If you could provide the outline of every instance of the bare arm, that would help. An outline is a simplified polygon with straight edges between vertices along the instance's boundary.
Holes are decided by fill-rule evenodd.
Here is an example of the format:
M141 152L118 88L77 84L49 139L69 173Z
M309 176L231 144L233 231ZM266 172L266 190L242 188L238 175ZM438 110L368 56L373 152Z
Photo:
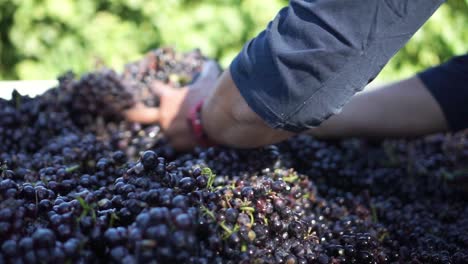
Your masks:
M202 121L205 131L212 140L220 144L241 148L250 148L275 143L291 137L294 133L269 127L256 113L252 111L240 94L231 77L228 70L215 82L216 73L200 80L199 84L191 89L175 89L160 87L161 109L138 108L127 113L130 120L146 123L159 122L171 137L173 145L178 149L182 150L190 148L195 145L186 121L187 111L200 100L205 99L202 111ZM392 137L415 136L448 130L447 122L440 107L421 81L416 76L412 78L391 84L369 92L365 92L355 95L341 112L325 121L318 127L307 131L312 135L322 138L365 137ZM206 87L210 88L208 94L199 91L206 91Z
M349 103L345 105L341 113L331 117L316 128L309 130L309 134L322 138L340 138L357 136L362 137L394 137L417 136L444 131L448 130L447 122L440 107L424 85L416 76L408 79L384 86L372 91L361 93L353 97ZM202 116L206 131L209 136L219 143L239 147L251 147L274 143L285 139L295 134L270 128L250 109L237 90L227 71L221 79L217 89L208 98L205 104Z
M360 93L353 97L349 103L344 106L341 113L333 116L324 122L318 127L310 130L308 133L321 138L331 138L361 136L364 137L392 137L415 136L438 132L447 131L448 127L447 122L439 105L418 77L413 77L408 79L391 84L372 91Z

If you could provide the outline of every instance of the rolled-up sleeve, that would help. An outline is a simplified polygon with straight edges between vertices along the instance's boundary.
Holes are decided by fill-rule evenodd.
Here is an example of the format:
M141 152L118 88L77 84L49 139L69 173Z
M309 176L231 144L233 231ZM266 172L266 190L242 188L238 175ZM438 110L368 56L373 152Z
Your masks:
M468 52L467 54L455 57L443 64L435 67L430 68L418 74L419 77L440 106L444 114L451 131L456 131L463 130L468 128Z
M330 116L339 112L345 103L377 75L388 61L411 37L445 0L355 0L351 1L335 0L290 0L289 6L282 9L264 31L247 43L231 64L230 69L234 81L240 92L250 107L272 127L296 132L300 132L318 125Z

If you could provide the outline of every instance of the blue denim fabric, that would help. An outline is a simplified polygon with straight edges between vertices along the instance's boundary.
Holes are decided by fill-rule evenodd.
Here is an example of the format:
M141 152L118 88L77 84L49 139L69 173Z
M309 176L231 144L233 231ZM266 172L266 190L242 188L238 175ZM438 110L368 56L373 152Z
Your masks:
M446 118L450 129L453 131L463 130L468 128L468 54L456 57L441 65L431 68L419 73L419 77L439 104Z

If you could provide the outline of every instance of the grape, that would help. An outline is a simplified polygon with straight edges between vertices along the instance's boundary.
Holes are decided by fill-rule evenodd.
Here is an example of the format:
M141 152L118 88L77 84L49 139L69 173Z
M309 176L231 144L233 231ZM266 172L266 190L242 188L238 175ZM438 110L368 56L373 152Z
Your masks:
M142 156L141 160L143 165L146 170L150 170L154 169L157 165L158 162L156 153L155 153L152 151L145 151Z
M192 191L195 187L196 182L195 181L193 178L189 177L183 177L179 182L179 187L183 190L187 192L188 192Z
M468 256L468 212L462 180L468 168L468 147L467 132L410 139L389 139L378 142L355 139L336 141L322 141L304 135L295 137L280 144L249 150L242 150L223 147L198 148L186 153L175 153L158 125L145 125L127 122L118 113L138 103L158 107L159 99L152 94L151 81L160 80L174 87L182 87L191 82L200 71L205 59L200 52L178 53L168 47L148 52L142 60L127 65L122 74L104 68L75 78L70 72L60 77L59 86L36 98L25 97L15 92L11 101L0 100L0 263L90 263L99 262L140 263L465 263Z

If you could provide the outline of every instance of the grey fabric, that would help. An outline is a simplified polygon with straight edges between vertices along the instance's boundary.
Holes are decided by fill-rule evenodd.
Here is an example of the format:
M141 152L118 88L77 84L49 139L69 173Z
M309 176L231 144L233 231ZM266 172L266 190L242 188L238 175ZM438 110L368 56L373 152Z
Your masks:
M283 8L264 31L247 43L232 63L230 69L233 79L249 106L273 128L279 128L295 132L299 132L318 125L330 116L339 112L345 103L377 75L388 61L411 37L444 1L438 0L291 0L288 7Z

